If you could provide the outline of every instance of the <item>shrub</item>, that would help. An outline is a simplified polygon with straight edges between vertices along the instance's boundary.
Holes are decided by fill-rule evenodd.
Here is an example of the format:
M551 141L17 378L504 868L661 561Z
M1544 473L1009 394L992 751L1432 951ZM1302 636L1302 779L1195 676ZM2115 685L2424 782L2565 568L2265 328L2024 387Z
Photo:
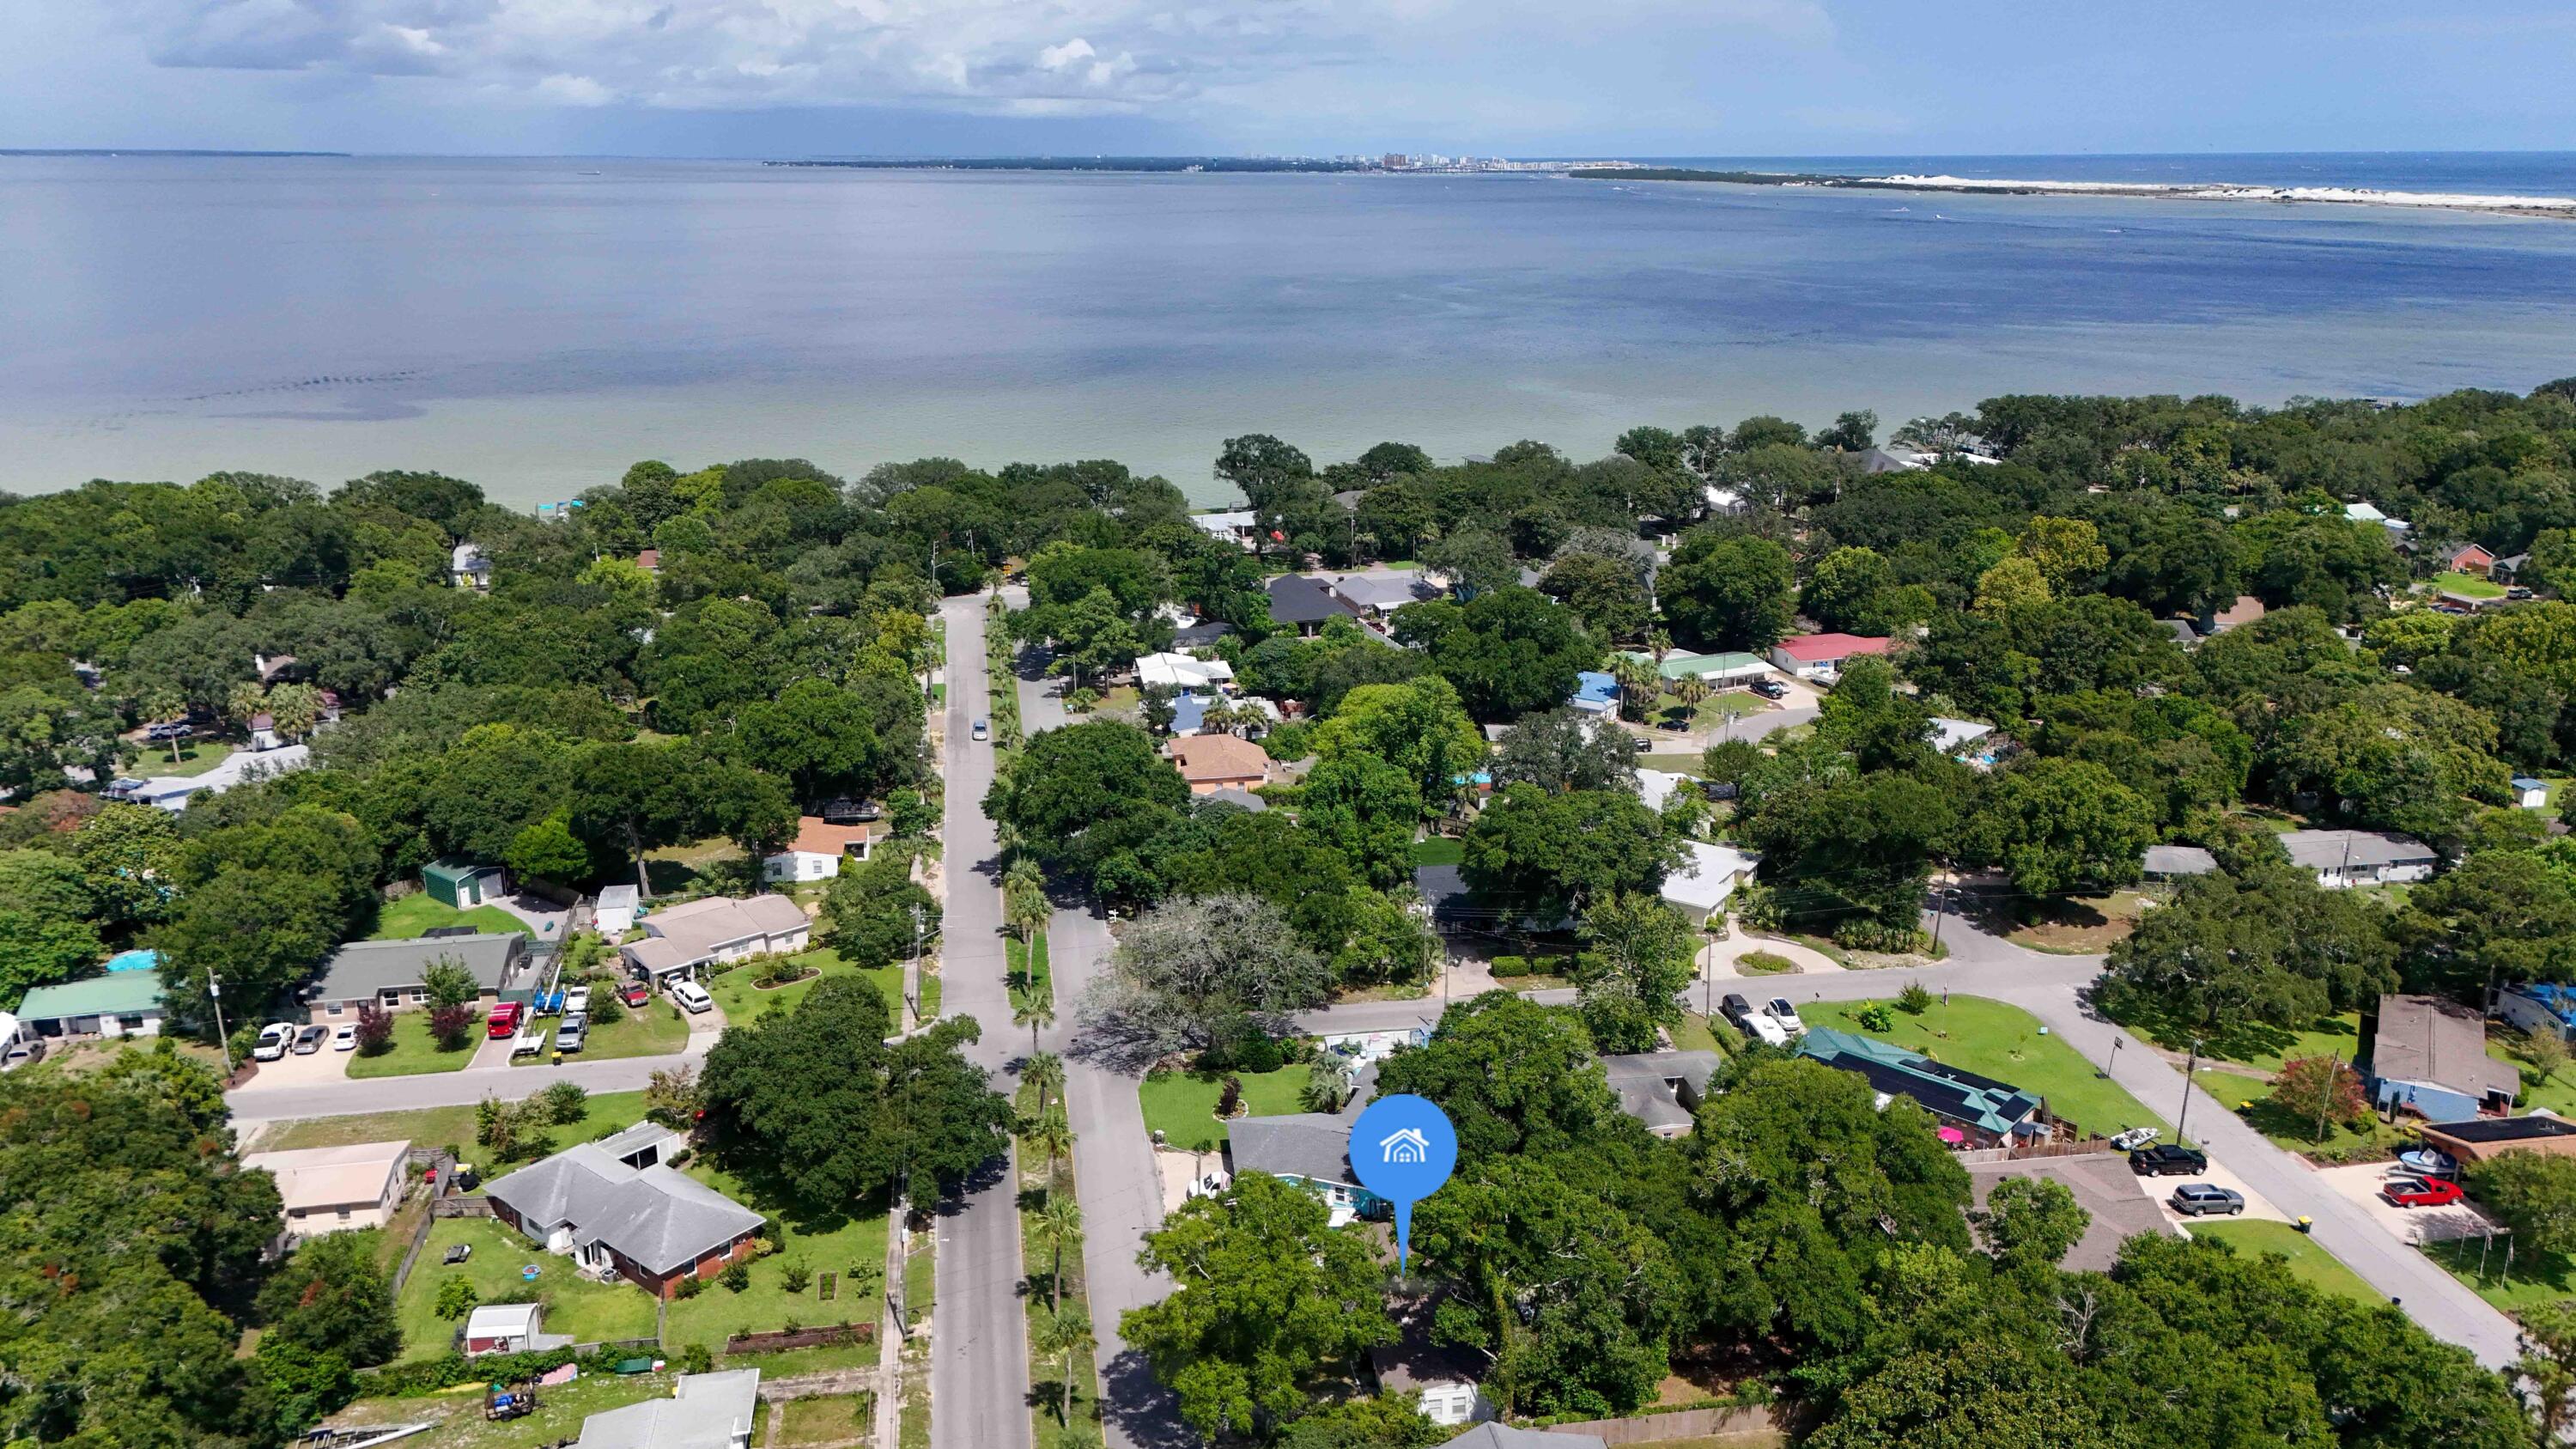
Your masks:
M434 1310L440 1318L453 1319L462 1317L473 1309L481 1299L472 1281L462 1276L450 1276L441 1283L434 1301Z
M1884 1003L1872 1003L1857 1014L1856 1021L1866 1031L1881 1034L1892 1032L1895 1024L1893 1014Z
M612 990L594 990L588 1009L591 1021L595 1025L611 1024L622 1020L626 1012L625 1006Z
M747 1263L738 1261L730 1264L719 1274L719 1280L726 1289L738 1294L746 1290L749 1284L750 1275Z
M701 1374L709 1372L712 1367L712 1353L705 1344L693 1342L683 1347L680 1357L682 1373Z
M1506 954L1494 957L1491 962L1491 974L1498 979L1518 978L1531 974L1531 961L1525 956Z
M432 1007L428 1013L430 1031L440 1050L451 1051L463 1049L469 1042L476 1015L475 1009L470 1003Z
M675 1290L676 1296L683 1300L693 1298L704 1290L704 1281L692 1275L681 1280Z
M1933 1004L1933 995L1918 981L1910 981L1896 998L1897 1007L1909 1014L1919 1016Z
M802 1259L794 1259L785 1263L782 1268L782 1284L788 1293L802 1294L810 1284L813 1276L811 1269Z
M1242 1109L1242 1088L1239 1079L1230 1076L1225 1079L1216 1113L1217 1117L1229 1119L1237 1115Z
M392 1014L378 1005L368 1004L359 1006L355 1027L359 1053L369 1056L379 1056L392 1047L394 1025Z
M1736 965L1740 972L1757 975L1793 973L1797 970L1796 964L1789 959L1776 953L1764 951L1751 951L1738 958Z
M586 1113L588 1091L576 1082L558 1081L548 1085L537 1094L537 1099L550 1122L557 1125L568 1125L579 1121Z

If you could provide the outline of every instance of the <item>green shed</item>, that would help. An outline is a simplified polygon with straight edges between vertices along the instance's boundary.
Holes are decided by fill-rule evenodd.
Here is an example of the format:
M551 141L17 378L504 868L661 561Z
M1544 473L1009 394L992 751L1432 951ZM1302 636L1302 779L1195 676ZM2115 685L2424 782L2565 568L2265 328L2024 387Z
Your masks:
M446 858L423 868L422 877L425 891L433 899L462 911L505 896L504 873L499 866Z

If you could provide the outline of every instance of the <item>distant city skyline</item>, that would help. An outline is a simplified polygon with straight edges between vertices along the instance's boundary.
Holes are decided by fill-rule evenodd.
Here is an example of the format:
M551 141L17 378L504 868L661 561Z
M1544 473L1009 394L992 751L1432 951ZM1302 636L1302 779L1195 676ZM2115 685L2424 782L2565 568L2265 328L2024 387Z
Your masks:
M1514 0L1218 0L1185 9L1121 0L996 7L946 0L798 7L754 0L64 0L20 9L0 69L0 147L313 149L384 153L730 156L1060 154L1662 156L2553 149L2576 144L2576 17L2563 6L2366 0L2329 11L2273 0L2110 13L1988 3L1927 7L1886 0L1644 0L1587 12Z

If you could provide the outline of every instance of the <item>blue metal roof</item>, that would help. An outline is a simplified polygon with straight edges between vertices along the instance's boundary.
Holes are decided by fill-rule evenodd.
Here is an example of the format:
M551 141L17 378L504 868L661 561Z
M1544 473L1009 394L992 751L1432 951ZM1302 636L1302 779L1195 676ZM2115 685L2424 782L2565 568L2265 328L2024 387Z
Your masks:
M1185 691L1175 699L1172 729L1175 734L1193 732L1202 727L1208 701Z
M1606 706L1615 700L1619 688L1613 675L1605 672L1586 671L1578 673L1578 686L1570 701Z
M2576 1026L2576 988L2555 984L2524 984L2507 988L2516 994L2535 1001L2566 1025Z

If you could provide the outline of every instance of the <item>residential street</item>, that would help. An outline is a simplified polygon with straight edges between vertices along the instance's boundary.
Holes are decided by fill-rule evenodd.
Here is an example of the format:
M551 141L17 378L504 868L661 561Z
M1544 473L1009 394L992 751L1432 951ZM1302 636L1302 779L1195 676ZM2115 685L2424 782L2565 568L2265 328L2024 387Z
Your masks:
M937 1228L937 1307L931 1348L932 1440L941 1449L1003 1449L1030 1444L1029 1378L1021 1287L1023 1274L1015 1187L1010 1172L998 1165L940 1213ZM995 831L980 805L993 773L992 745L970 739L971 723L987 715L983 595L945 600L940 611L948 629L944 843L947 895L942 933L942 1015L972 1017L981 1025L981 1041L967 1054L994 1072L997 1090L1013 1090L1007 1066L1022 1055L1007 996Z

